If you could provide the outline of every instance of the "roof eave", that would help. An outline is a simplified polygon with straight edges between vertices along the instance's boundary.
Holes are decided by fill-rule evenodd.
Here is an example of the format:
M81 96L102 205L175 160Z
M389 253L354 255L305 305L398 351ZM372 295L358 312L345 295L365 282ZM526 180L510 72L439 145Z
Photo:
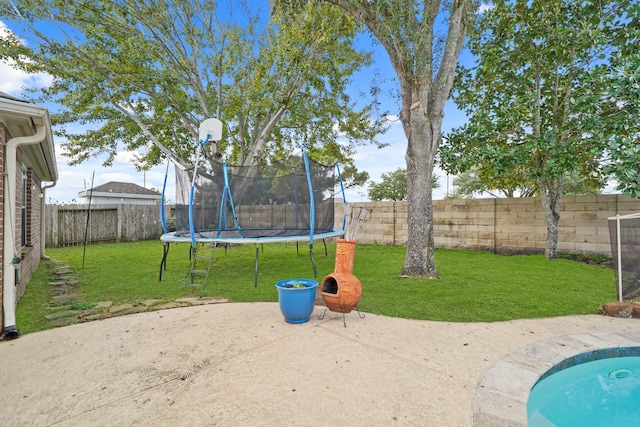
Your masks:
M12 134L11 137L28 136L35 134L35 126L44 126L45 130L45 139L38 144L31 146L25 146L21 148L26 157L25 161L35 172L42 181L58 181L58 175L53 138L48 110L27 102L4 98L0 98L0 116L6 117L6 121L15 118L30 118L32 125L31 134L17 135Z

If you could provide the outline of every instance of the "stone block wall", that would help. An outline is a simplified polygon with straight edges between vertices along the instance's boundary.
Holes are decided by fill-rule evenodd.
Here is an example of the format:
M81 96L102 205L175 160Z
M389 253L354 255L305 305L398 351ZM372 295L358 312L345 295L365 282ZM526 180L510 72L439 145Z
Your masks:
M436 248L460 248L490 250L501 253L533 253L544 252L547 233L546 222L540 198L493 198L489 199L451 199L434 201L433 211ZM611 255L608 222L608 217L640 212L640 200L620 195L592 195L588 196L564 196L559 229L558 251ZM359 243L374 243L384 245L405 245L407 240L407 202L367 202L363 203L352 203L352 206L364 206L370 210L369 218L360 228L356 236ZM339 203L336 207L336 226L340 228L343 218L343 206Z

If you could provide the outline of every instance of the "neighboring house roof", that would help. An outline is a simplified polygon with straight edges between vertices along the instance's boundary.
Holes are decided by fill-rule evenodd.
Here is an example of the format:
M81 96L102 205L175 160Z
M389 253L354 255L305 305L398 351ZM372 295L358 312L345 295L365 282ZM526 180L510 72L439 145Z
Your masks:
M45 127L45 139L38 144L21 146L20 150L24 153L23 161L28 167L32 168L42 181L58 181L58 176L51 125L47 109L5 93L0 91L0 120L13 138L20 137L29 137L35 135L37 126Z
M133 183L117 182L112 181L93 188L94 192L124 193L131 194L140 194L155 195L159 195L159 193L153 190L148 189Z
M90 194L94 197L111 197L128 198L151 199L161 199L161 194L153 190L148 189L133 183L117 182L112 181L87 190L80 191L78 196L88 198Z

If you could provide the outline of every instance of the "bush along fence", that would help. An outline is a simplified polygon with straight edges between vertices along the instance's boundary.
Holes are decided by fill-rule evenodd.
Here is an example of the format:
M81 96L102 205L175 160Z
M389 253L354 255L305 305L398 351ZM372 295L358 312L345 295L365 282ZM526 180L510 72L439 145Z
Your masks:
M535 198L457 199L435 200L433 206L435 242L437 248L456 248L490 250L499 253L538 253L544 251L546 240L546 223L540 199ZM83 244L86 236L89 243L116 242L157 239L163 234L159 206L149 205L92 205L89 213L88 205L46 205L46 247L57 247ZM564 196L559 229L559 251L611 256L608 222L607 217L640 212L640 200L620 195L593 195L589 196ZM358 242L364 244L405 245L407 240L407 202L355 202L351 205L366 207L369 211L369 218L358 234ZM335 205L335 225L340 228L343 218L343 208L341 202ZM174 206L165 206L165 217L170 228ZM270 209L265 209L263 213L252 211L252 219L260 221L259 214L271 215Z

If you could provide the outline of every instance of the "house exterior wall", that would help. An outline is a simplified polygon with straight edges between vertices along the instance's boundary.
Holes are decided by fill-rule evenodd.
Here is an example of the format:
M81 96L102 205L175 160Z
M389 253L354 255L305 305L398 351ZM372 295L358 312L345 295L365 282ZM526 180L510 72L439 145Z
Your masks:
M29 170L27 173L27 219L26 229L27 235L26 246L23 247L20 255L21 259L19 266L19 279L17 293L19 299L24 293L27 285L38 266L41 256L41 221L42 217L41 206L41 181L33 171ZM18 233L18 238L20 238L20 228L16 226Z
M19 149L16 153L16 194L12 196L8 193L7 198L12 197L14 207L13 216L15 223L15 229L13 230L14 238L14 246L17 251L21 251L21 234L23 221L21 216L22 198L23 193L22 188L22 154ZM16 305L24 291L20 292L20 288L19 283L21 279L25 283L26 283L22 278L21 270L22 258L19 264L15 264L15 257L18 256L23 257L17 253L12 254L6 254L7 258L7 264L11 263L15 266L17 266L15 280L17 288L16 291ZM6 232L11 232L8 226ZM14 261L10 261L12 257ZM22 287L22 288L26 287L26 284Z
M156 199L142 198L137 198L132 195L125 197L120 196L112 197L108 197L92 196L91 205L109 204L113 205L120 204L132 204L149 205L153 205L160 206L160 198Z
M0 242L3 242L4 230L4 186L5 172L4 168L5 148L6 143L9 137L7 131L2 123L0 123ZM4 303L3 299L4 291L4 270L1 266L4 266L4 249L2 244L0 244L0 330L1 332L4 328L4 309L3 311Z
M16 188L16 195L11 195L15 208L13 214L16 224L15 230L11 230L5 227L4 220L5 199L4 188L5 172L4 168L5 146L11 137L0 122L0 241L3 241L4 232L13 232L16 250L16 254L3 254L4 247L0 244L0 261L2 266L10 265L11 260L6 258L18 257L21 261L17 264L17 286L16 293L18 301L25 291L27 285L38 266L41 256L41 183L39 177L31 170L27 169L26 194L26 245L22 246L22 227L23 223L22 214L23 187L22 176L22 154L19 149L16 154L17 161ZM15 284L8 284L4 282L4 269L8 267L0 268L0 324L4 329L3 294L2 290L4 286L15 286Z

